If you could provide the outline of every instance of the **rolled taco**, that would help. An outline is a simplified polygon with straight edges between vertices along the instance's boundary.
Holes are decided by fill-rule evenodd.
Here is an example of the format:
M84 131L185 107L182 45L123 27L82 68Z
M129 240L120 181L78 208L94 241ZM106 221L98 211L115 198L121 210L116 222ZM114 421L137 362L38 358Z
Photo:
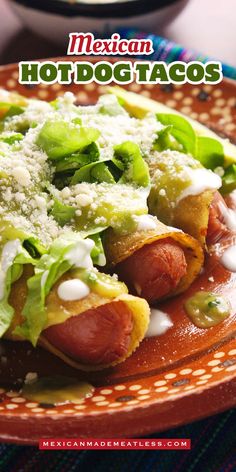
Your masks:
M198 239L203 246L212 244L211 235L219 224L217 224L217 215L223 220L218 204L221 200L218 189L227 201L227 195L236 188L236 146L225 139L220 138L217 134L200 123L161 103L127 91L118 87L108 89L117 98L129 115L142 121L146 121L151 114L156 116L158 121L164 128L157 130L157 139L153 141L153 145L146 154L146 162L148 162L151 176L152 186L149 199L149 210L166 224L172 224L182 229Z
M71 208L78 208L78 202L82 201L82 196L87 197L86 206L80 206L78 215L75 216L75 224L77 228L83 228L85 220L88 228L96 226L96 221L104 224L105 228L101 235L107 270L114 272L127 284L132 293L137 294L152 303L165 297L169 297L186 290L197 276L203 264L203 252L198 242L189 235L175 228L168 227L160 222L157 218L147 214L147 190L134 188L133 186L120 184L113 185L109 184L98 184L83 183L69 187L67 193L67 198L63 200L64 191L57 192L56 196L59 202L70 203Z
M126 286L114 278L94 270L90 272L89 277L77 270L71 270L64 275L53 287L46 299L45 307L46 311L46 322L40 334L37 344L48 350L68 364L76 368L87 371L103 369L117 364L123 361L132 354L144 337L148 327L150 310L146 301L140 298L129 295ZM23 276L12 285L9 302L14 309L14 317L10 326L5 335L6 338L16 341L24 340L24 333L16 334L17 330L24 322L23 311L27 296L27 280L32 273L32 267L26 266ZM81 280L86 278L91 281L86 284ZM78 300L72 300L77 296Z
M197 161L192 157L177 151L154 151L147 160L149 165L152 184L148 200L148 204L150 212L155 215L163 222L181 229L195 238L200 242L204 247L208 230L209 213L215 192L221 185L221 178L210 170L206 169Z
M118 275L128 286L131 291L143 297L151 303L153 303L161 299L173 296L184 291L189 287L200 271L204 261L203 252L200 245L195 239L181 231L168 227L150 215L145 215L137 218L139 221L139 225L136 231L127 235L120 236L110 229L105 232L104 241L104 246L108 267L114 270ZM146 229L141 229L141 225L146 227Z

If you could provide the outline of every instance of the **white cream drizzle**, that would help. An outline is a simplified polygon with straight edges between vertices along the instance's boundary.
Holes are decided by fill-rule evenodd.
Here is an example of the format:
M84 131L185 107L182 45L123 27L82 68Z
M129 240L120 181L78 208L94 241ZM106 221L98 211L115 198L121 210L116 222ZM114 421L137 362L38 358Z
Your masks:
M0 261L1 266L0 271L0 300L2 300L4 296L5 282L7 272L13 263L15 258L17 255L21 250L21 243L19 239L17 239L8 242L4 245L1 256L1 263Z
M227 207L222 203L224 202L219 202L219 205L218 205L223 217L225 225L226 225L229 230L236 231L236 212L233 210Z
M183 233L183 231L182 230L171 226L167 226L168 229L172 232L176 232Z
M71 264L73 267L80 268L89 269L93 267L93 263L90 254L95 245L94 241L90 239L86 239L82 240L82 238L75 246L74 248L69 251L67 255L67 259Z
M84 282L79 279L72 279L63 282L60 284L57 291L59 298L65 301L73 301L80 300L84 298L89 295L90 291L89 287Z
M220 260L224 268L232 272L236 272L236 245L232 245L232 246L227 248L224 252Z
M49 272L49 270L47 270L43 272L43 274L41 278L41 287L45 287L44 286L46 283Z
M222 183L220 176L216 174L210 170L203 168L196 169L186 168L186 172L191 181L191 183L188 187L183 190L177 200L177 203L186 197L190 195L198 195L207 190L215 190L221 187Z
M98 265L101 266L105 266L106 264L106 258L104 254L102 252L100 255L99 253L98 260Z
M158 336L164 334L167 330L173 326L173 323L170 318L168 314L161 311L157 309L151 309L151 314L150 323L145 337L149 337Z

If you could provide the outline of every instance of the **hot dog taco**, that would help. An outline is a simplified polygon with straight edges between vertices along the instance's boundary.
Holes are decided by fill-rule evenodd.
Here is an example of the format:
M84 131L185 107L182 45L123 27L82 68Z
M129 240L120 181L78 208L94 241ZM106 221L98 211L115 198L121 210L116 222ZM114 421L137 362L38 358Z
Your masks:
M229 216L224 200L233 201L228 195L233 193L236 186L236 146L230 143L228 139L223 139L211 130L198 122L163 104L120 88L116 87L110 89L130 116L146 121L149 117L154 115L162 128L157 131L157 139L153 141L153 145L146 156L146 161L149 166L151 178L151 189L148 202L149 206L149 211L165 223L178 227L190 234L200 242L202 246L206 248L214 244L222 237L227 237L228 231L235 230L236 225Z

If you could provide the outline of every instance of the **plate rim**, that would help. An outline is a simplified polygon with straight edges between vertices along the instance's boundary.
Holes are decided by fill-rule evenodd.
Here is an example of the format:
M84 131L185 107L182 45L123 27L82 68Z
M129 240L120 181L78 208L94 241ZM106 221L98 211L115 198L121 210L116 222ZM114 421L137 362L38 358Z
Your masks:
M184 425L207 418L215 414L221 413L236 406L236 391L235 375L231 375L225 382L217 381L208 388L200 387L191 392L187 392L183 395L177 395L165 400L161 402L155 401L145 406L137 405L127 411L124 409L121 411L114 410L109 416L111 418L119 421L121 416L127 418L127 414L135 412L141 413L152 409L151 415L154 422L160 415L160 411L157 407L162 404L174 405L175 410L180 411L184 402L184 407L194 412L189 419L183 421L175 418L164 427L158 428L154 428L153 422L150 422L150 416L144 414L142 420L142 434L144 437L150 434L163 432ZM46 423L43 417L44 426L50 427L50 424L54 426L64 421L65 419L73 424L73 435L70 434L65 437L68 439L83 438L104 438L111 437L115 439L124 437L124 434L119 431L119 426L114 434L114 420L112 427L113 431L112 435L83 435L83 422L89 418L90 422L94 419L95 424L97 418L100 422L108 417L107 412L105 411L77 418L71 415L60 414L55 417L48 417ZM49 439L53 436L47 436L39 435L36 439L26 435L23 437L5 435L0 432L0 442L22 445L38 445L40 438ZM205 413L199 414L197 409L193 409L193 405L198 407L207 400L218 399L218 404L217 402L212 403L213 407ZM229 397L227 404L222 406L220 400L220 395L225 394L228 399L228 389L234 386L235 394L235 398ZM132 434L125 434L126 437L140 437L140 425L128 427L132 430ZM23 426L26 421L34 423L36 418L32 415L28 415L28 418L20 418ZM14 424L17 419L15 415L8 415L5 422ZM66 436L55 434L53 438L64 437ZM79 427L77 432L75 426ZM165 421L165 415L162 421ZM129 418L130 422L133 419ZM200 397L200 404L198 400ZM233 399L231 403L230 398Z

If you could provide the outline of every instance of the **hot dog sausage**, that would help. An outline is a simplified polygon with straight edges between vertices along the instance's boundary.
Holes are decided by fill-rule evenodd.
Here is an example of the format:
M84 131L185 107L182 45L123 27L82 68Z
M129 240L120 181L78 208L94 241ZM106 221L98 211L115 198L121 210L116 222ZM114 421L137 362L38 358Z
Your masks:
M63 323L52 326L43 331L43 335L50 343L73 359L85 364L92 365L109 364L123 357L127 353L129 346L133 327L132 312L123 301L116 301L88 310L81 314L70 318Z
M183 249L181 248L179 244L170 238L167 238L142 247L128 258L120 263L116 267L116 272L132 291L136 293L150 302L153 302L167 295L177 287L181 278L186 274L187 266Z

